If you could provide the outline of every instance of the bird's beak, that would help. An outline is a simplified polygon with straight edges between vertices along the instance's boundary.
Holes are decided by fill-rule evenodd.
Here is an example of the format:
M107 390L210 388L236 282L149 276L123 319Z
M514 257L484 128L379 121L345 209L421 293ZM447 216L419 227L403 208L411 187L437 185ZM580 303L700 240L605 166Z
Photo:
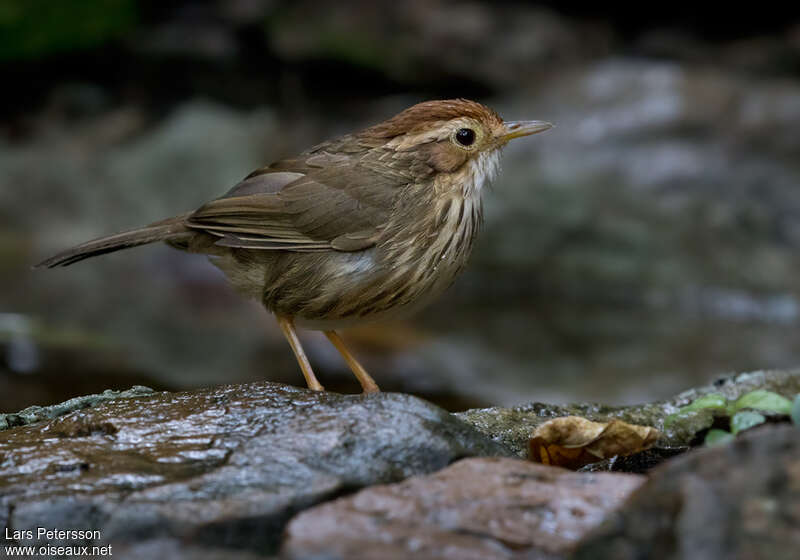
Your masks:
M505 133L501 135L501 139L505 142L515 138L526 136L546 131L554 127L554 125L548 122L542 121L508 121L504 123Z

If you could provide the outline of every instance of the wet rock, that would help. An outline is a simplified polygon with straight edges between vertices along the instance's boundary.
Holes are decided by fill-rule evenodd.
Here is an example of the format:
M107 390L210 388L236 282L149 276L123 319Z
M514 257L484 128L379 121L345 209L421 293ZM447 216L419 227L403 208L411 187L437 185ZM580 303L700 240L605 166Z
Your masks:
M397 481L412 475L439 470L461 456L508 454L502 447L439 408L411 396L385 393L369 396L320 393L269 383L254 383L179 393L159 393L112 400L41 423L0 431L0 511L6 515L3 525L20 530L42 526L101 530L102 543L137 544L144 538L187 539L194 543L267 552L274 548L285 521L295 512L327 498L370 484Z
M649 479L618 512L612 514L595 534L582 543L574 558L598 560L605 559L623 560L637 558L664 559L747 559L756 558L785 559L796 558L800 536L800 432L796 427L785 425L759 427L727 445L702 449L671 461L653 471Z
M80 396L58 404L47 406L32 406L16 413L0 414L0 430L31 424L45 420L52 419L62 416L74 411L90 408L107 401L144 396L153 393L152 389L142 386L135 386L130 389L122 391L107 390L100 394Z
M526 456L528 441L535 428L549 419L562 416L575 415L602 422L615 418L634 424L653 426L661 431L662 436L653 452L666 457L671 455L671 449L684 447L693 443L697 433L710 427L714 419L712 415L695 415L679 419L668 429L664 429L664 419L682 407L709 393L720 393L730 401L756 389L765 389L792 398L800 392L800 370L762 371L743 373L722 377L707 386L689 390L665 401L628 406L611 406L593 403L581 403L562 405L535 403L508 408L497 407L465 411L456 415L522 457Z
M282 552L291 558L362 559L438 558L469 559L548 558L563 554L644 481L644 476L607 473L584 474L507 458L466 459L434 474L416 477L400 483L369 488L354 495L318 506L299 514L289 523Z

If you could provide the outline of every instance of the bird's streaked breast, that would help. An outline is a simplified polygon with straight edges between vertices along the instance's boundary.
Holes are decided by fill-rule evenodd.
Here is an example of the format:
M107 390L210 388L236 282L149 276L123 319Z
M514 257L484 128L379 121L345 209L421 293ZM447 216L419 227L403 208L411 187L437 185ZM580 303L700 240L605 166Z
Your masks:
M470 159L458 172L439 175L429 184L411 186L408 196L415 197L420 206L413 208L415 219L410 219L401 212L397 213L393 222L386 226L382 240L376 246L360 255L350 254L337 259L336 272L331 271L331 276L348 276L348 293L322 293L316 298L307 301L304 310L296 314L298 324L313 328L337 328L360 322L408 315L427 305L449 287L466 265L482 220L482 191L495 177L499 168L500 151L494 150Z

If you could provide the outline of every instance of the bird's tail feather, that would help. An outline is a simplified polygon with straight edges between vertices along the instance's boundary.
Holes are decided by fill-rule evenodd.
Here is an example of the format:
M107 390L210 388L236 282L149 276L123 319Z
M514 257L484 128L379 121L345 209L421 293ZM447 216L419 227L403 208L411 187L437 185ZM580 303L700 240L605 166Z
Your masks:
M191 234L185 224L186 215L182 215L171 218L140 228L92 240L63 251L37 264L34 268L49 267L67 266L84 259L120 250L160 241L176 241Z

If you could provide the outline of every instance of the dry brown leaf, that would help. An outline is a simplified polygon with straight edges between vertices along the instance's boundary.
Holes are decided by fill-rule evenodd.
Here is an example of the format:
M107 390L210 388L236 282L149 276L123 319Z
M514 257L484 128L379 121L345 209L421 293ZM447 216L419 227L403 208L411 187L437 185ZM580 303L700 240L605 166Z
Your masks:
M532 461L574 469L618 455L628 455L642 451L652 446L660 435L655 428L630 424L615 419L607 423L594 422L578 416L568 416L547 421L536 429L529 440L529 457Z

